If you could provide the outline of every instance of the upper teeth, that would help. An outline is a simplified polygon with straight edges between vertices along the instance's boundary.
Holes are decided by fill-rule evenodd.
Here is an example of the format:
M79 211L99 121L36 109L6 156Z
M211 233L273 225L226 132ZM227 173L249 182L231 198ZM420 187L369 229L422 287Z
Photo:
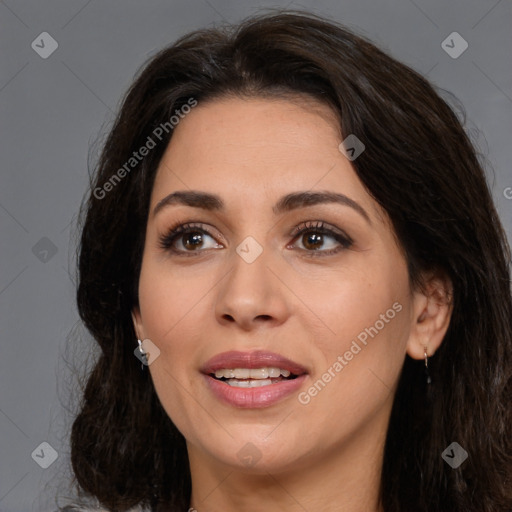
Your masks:
M226 369L220 369L215 371L215 378L242 379L259 379L276 378L280 376L286 377L290 377L290 371L274 367L263 367L265 368L251 369L244 368Z

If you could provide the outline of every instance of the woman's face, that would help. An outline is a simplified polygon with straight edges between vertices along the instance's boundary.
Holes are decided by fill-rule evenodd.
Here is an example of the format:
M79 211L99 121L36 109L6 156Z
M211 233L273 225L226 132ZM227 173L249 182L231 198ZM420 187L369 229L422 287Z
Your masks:
M191 460L260 472L276 472L325 462L335 454L358 450L370 452L383 443L394 392L418 311L417 296L410 289L406 262L395 240L387 216L365 190L348 159L339 149L341 141L334 117L328 108L311 100L225 98L198 105L178 123L158 169L151 198L139 288L139 306L134 315L138 337L149 339L161 352L149 367L159 399L169 416L186 439ZM171 228L192 223L191 231L168 237ZM215 195L214 199L186 199L190 193Z

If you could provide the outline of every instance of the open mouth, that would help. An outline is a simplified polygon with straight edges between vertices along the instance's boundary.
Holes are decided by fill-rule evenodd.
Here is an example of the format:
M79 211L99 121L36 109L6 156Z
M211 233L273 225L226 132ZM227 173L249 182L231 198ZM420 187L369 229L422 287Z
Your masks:
M266 386L296 379L299 375L292 373L288 370L275 367L264 367L255 369L242 368L226 369L220 369L208 374L215 379L224 382L230 386L242 388L252 388Z

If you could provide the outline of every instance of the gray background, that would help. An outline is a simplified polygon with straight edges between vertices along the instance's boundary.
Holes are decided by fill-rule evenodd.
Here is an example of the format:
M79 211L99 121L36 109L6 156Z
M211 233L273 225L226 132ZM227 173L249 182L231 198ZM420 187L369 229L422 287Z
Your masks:
M133 75L146 58L187 31L225 21L236 21L264 7L306 8L339 21L364 34L394 56L426 75L433 83L459 97L467 112L467 129L488 161L489 182L510 240L512 231L512 191L511 150L512 116L512 5L510 0L365 0L286 2L256 2L221 0L132 1L68 0L35 1L0 0L0 133L1 155L0 220L0 326L2 337L2 356L0 360L0 512L55 510L53 496L67 494L65 479L69 469L69 447L66 439L71 417L66 413L73 373L66 361L92 362L97 348L84 352L90 340L77 323L78 317L74 303L74 238L77 209L88 184L88 153L94 158L98 148L92 144L108 128L123 92L130 85ZM453 31L460 33L470 47L455 60L440 45ZM55 462L43 470L30 455L43 442L48 442L59 454ZM45 60L30 46L46 31L58 42L58 49ZM49 461L50 451L38 449L40 461ZM70 347L65 344L71 333L75 342Z

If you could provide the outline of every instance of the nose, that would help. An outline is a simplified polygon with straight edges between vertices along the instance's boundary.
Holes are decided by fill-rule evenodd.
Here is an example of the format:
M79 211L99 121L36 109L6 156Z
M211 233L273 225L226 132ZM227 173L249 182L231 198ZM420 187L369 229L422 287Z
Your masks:
M233 255L232 269L219 285L215 311L218 322L225 325L235 324L244 331L249 331L263 325L276 326L285 322L289 315L289 305L287 301L290 293L285 286L279 276L279 270L273 264L264 250L255 261L249 263L237 254Z

